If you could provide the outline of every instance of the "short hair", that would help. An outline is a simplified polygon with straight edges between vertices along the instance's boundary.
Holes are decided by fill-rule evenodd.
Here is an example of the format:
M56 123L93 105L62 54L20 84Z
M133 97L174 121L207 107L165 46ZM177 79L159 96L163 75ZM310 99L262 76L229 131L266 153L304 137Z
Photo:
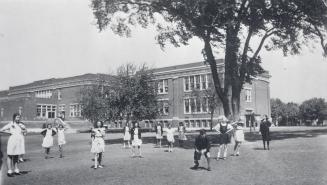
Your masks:
M101 126L102 128L104 124L103 121L99 121L101 120L97 121L96 121L94 125L95 128L99 128L97 123L100 122L101 124L100 128Z
M58 127L59 128L64 128L63 124L59 124Z
M200 132L201 135L205 134L207 132L203 129L201 129Z
M18 113L14 113L13 116L13 121L15 121L15 119L18 115L19 116L21 115Z
M179 122L180 127L181 125L185 125L184 124L183 122Z

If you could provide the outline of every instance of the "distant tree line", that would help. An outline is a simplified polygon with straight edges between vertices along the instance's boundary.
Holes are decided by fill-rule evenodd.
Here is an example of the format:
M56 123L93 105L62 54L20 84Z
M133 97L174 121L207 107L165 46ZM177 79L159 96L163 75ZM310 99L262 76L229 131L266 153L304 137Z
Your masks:
M312 123L316 123L318 125L322 123L324 119L327 119L327 102L322 98L313 98L305 101L300 104L295 103L291 102L285 103L280 100L281 99L275 98L277 99L271 99L271 114L274 123L278 122L278 125L290 126L303 125L312 125Z

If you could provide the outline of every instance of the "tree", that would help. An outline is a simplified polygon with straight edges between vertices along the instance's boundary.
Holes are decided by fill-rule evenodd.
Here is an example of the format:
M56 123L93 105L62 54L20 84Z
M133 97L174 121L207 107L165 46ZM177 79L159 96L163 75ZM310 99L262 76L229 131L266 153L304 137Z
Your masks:
M312 121L318 119L322 119L324 116L324 112L327 108L327 106L325 100L322 98L314 98L307 100L302 103L299 108L301 118L305 121L309 120Z
M120 66L117 71L117 80L113 88L114 91L117 92L117 102L120 102L117 106L119 110L120 119L128 121L138 121L146 119L154 119L159 115L158 109L159 107L157 97L157 87L154 81L153 71L145 65L140 66L138 70L135 65L129 63L124 65Z
M310 41L319 41L326 55L327 52L326 35L326 13L327 8L321 0L207 0L92 0L92 7L100 32L110 27L113 32L121 36L131 36L131 26L138 24L145 28L152 24L156 24L158 32L157 41L163 48L168 41L175 46L187 45L190 39L197 36L204 44L202 52L205 60L210 66L216 93L222 103L225 115L238 117L240 112L240 94L244 84L249 83L258 75L264 72L261 63L260 51L264 46L267 50L280 49L286 54L299 54L303 46L307 46ZM224 50L225 55L224 66L225 70L224 78L219 78L215 53ZM259 39L260 43L253 42L254 38Z
M133 121L138 121L146 119L155 119L158 114L158 106L155 82L153 84L153 75L152 70L145 65L138 67L132 64L126 64L121 66L117 70L117 75L111 78L110 82L104 81L99 82L99 84L85 87L81 92L81 99L80 103L82 106L82 115L94 123L99 120L104 121L110 121L125 120L126 122Z
M284 114L284 119L286 116L286 126L287 124L288 126L290 121L292 126L293 125L297 123L298 122L299 110L299 105L295 103L291 102L286 104L285 103Z
M284 114L284 109L285 105L280 99L276 98L277 99L272 99L270 100L271 108L271 116L275 122L276 121L281 122L282 118Z

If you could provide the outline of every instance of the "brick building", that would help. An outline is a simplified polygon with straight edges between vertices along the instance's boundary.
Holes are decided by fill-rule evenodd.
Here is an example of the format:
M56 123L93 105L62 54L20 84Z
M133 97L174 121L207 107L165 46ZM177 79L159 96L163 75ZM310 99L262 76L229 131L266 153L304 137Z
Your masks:
M42 123L46 120L50 120L57 117L59 114L63 115L68 123L73 124L79 124L86 121L81 117L81 108L78 103L79 99L79 93L84 86L95 84L104 79L110 83L112 76L101 74L87 74L66 78L57 78L37 81L23 85L11 87L5 91L0 91L0 121L6 122L12 119L11 117L14 112L20 112L25 122ZM206 91L212 84L212 79L209 66L203 64L203 62L199 62L154 69L154 73L158 84L158 97L161 106L160 109L161 115L156 121L162 122L165 127L169 123L176 124L181 121L186 123L187 127L193 129L210 126L210 116L208 106L208 101L205 97L197 98L192 95L192 89L196 89L200 91ZM241 114L248 122L250 114L254 113L258 115L270 115L269 73L264 73L255 79L252 84L245 84L241 96ZM217 60L219 75L223 78L224 71L223 64L223 60ZM223 110L221 106L217 106L214 115L214 121L218 116L223 114ZM141 123L143 127L151 127L154 121L145 121ZM125 124L121 122L117 122L111 125L112 128L120 128Z

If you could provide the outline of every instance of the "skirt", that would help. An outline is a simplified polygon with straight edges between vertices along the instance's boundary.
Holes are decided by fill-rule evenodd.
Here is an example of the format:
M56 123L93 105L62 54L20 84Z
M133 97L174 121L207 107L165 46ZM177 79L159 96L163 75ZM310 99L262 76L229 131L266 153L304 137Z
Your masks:
M105 146L104 139L100 137L95 137L92 142L91 153L101 153L105 151Z
M131 139L131 135L129 133L125 133L124 136L123 140L125 141L129 141Z
M132 141L132 146L141 146L142 144L142 140L136 137L134 137L134 139Z
M156 134L156 139L163 139L163 136L160 134Z
M170 143L174 143L175 142L174 135L167 135L167 141Z
M271 140L270 135L270 133L268 132L263 132L261 133L262 135L262 140L265 141L270 141Z
M8 140L7 147L7 155L20 155L25 154L25 148L24 137L20 135L11 135Z
M227 133L223 133L225 134L219 134L218 137L218 143L221 144L229 144L231 139L230 140L230 135Z
M58 145L62 145L66 144L65 138L64 135L58 135Z
M236 130L234 135L235 141L236 142L243 142L244 140L244 134L243 130Z
M186 133L179 133L178 137L180 141L181 140L187 140L187 138L185 134Z
M47 136L43 138L43 140L42 147L47 148L49 148L53 146L53 136Z

